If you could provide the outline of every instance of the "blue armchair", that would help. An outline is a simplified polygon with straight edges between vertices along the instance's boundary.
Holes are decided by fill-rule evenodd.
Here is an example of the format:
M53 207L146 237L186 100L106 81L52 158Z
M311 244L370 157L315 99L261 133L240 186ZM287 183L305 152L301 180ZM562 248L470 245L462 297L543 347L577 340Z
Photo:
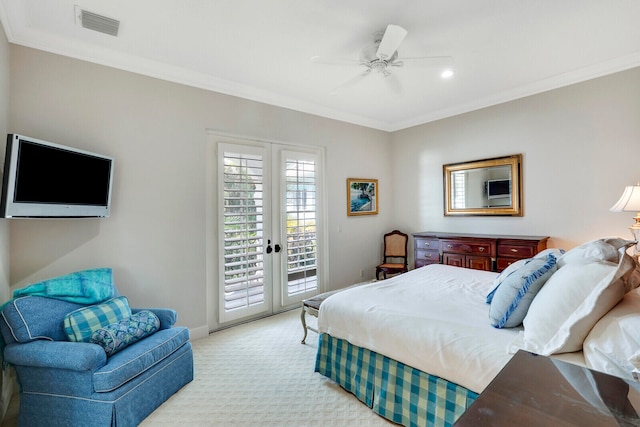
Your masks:
M172 395L193 379L193 357L188 328L173 326L176 320L176 311L168 309L150 309L160 320L159 330L108 357L101 346L94 343L69 341L62 322L68 313L85 305L39 296L25 296L14 299L4 307L0 316L0 331L4 340L4 361L15 367L20 388L19 426L135 426Z

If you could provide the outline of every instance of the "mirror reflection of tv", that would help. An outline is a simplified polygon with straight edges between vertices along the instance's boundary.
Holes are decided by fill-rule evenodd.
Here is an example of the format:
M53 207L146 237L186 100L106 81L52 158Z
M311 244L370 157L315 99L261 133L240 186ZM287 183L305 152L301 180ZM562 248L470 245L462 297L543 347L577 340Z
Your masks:
M109 217L110 211L114 158L50 142L15 134L9 134L7 138L2 189L0 201L0 216L7 218L20 218Z
M497 180L490 180L486 181L486 190L487 198L490 199L510 197L511 193L511 179L499 179Z

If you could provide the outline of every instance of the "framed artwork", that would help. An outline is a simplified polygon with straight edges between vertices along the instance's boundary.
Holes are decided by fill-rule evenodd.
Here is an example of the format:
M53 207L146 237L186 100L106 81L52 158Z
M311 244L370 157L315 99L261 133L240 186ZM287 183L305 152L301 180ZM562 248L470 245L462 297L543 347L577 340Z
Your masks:
M350 216L367 215L378 214L378 179L373 179L347 178L347 214Z

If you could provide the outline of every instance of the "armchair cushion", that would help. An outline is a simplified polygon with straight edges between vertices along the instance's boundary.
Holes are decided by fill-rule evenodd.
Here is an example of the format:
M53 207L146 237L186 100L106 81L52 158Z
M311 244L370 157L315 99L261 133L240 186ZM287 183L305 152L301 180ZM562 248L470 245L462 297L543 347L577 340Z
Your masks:
M89 306L75 310L67 314L64 318L64 329L67 334L69 341L80 342L89 342L93 333L101 328L121 321L130 318L132 313L127 298L123 296L119 296L102 303Z
M116 389L140 374L146 371L168 357L189 341L189 330L184 327L176 327L158 331L135 344L125 348L107 359L107 364L96 371L93 376L95 392L108 392Z
M157 331L160 325L160 321L157 316L148 310L142 310L128 318L121 321L96 330L91 336L90 341L101 346L108 357L143 338L148 336Z

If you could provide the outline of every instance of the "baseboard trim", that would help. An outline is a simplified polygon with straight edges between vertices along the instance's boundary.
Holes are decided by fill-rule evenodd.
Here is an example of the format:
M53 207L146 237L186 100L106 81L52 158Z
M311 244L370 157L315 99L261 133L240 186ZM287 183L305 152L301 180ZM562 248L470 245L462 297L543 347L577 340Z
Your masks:
M191 340L196 340L204 338L208 336L209 334L209 329L207 325L199 327L194 328L190 328L190 334Z

